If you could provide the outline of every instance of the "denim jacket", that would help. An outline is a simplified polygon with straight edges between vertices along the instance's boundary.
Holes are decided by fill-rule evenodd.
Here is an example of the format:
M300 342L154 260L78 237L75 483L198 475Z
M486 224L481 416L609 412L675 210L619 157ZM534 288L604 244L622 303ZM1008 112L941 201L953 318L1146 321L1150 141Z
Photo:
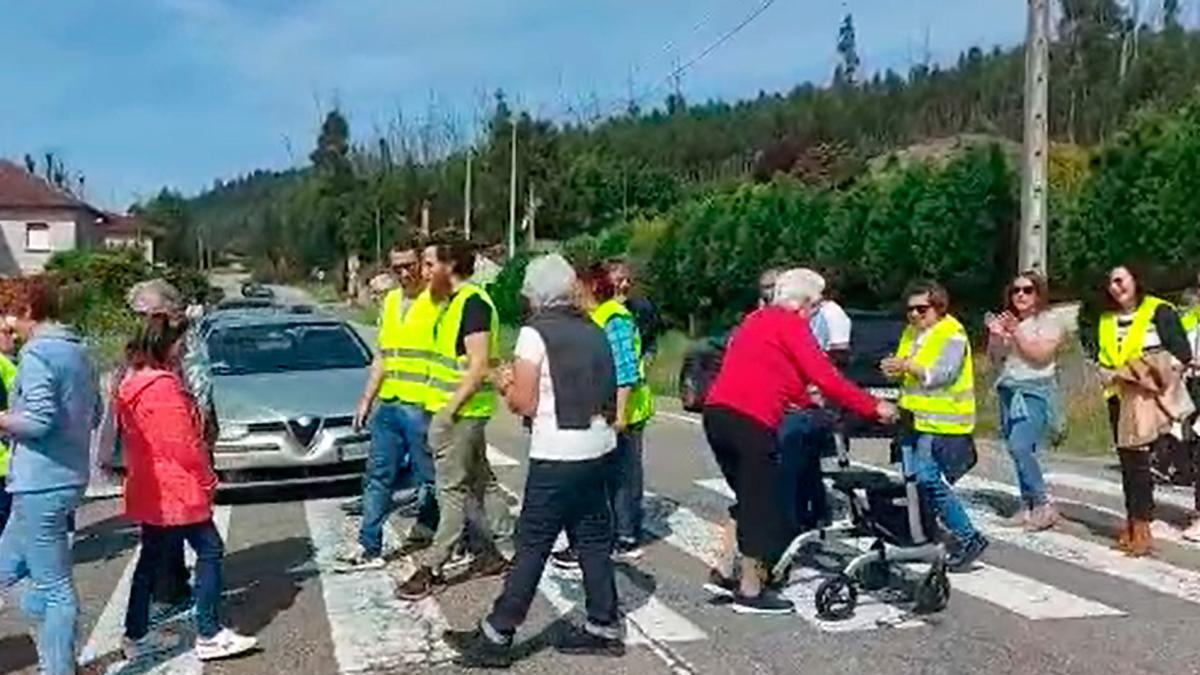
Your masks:
M1007 406L1001 396L1001 429L1009 429L1012 422L1024 419L1028 416L1027 397L1037 398L1045 404L1047 412L1047 426L1043 433L1046 438L1055 444L1059 444L1066 435L1066 420L1062 410L1061 400L1056 380L1052 377L1032 379L1016 379L1002 376L995 384L998 391L1008 389L1012 394Z

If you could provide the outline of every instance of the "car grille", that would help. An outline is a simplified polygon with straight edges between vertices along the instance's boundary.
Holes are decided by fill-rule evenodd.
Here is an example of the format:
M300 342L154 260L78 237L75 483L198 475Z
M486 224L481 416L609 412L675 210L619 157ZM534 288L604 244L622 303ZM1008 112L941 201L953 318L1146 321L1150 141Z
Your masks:
M278 422L261 422L248 424L247 428L250 433L268 433L285 431L287 427L285 422L280 421Z

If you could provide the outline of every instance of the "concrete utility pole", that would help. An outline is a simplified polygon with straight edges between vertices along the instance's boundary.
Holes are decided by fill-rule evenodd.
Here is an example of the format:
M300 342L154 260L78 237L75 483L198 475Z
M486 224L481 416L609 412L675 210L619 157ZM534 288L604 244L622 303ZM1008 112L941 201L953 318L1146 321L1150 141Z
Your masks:
M1024 133L1021 220L1018 249L1020 270L1032 269L1047 275L1047 208L1048 186L1048 93L1050 0L1027 0L1028 4L1024 106Z
M516 232L517 224L516 220L517 206L517 119L514 115L511 120L510 167L510 202L508 236L508 251L509 259L513 259L516 254Z
M468 148L466 156L466 172L464 186L464 238L469 241L471 239L472 219L472 170L473 148Z

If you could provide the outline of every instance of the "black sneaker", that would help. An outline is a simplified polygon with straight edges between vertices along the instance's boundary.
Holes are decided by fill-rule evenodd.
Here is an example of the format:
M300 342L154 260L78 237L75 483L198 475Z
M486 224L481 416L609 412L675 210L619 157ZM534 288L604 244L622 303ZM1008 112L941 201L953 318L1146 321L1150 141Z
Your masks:
M453 661L456 665L468 668L508 668L513 664L510 642L496 642L489 638L480 628L469 631L446 631L443 635L444 641L459 654Z
M356 497L343 502L340 505L341 510L348 515L357 516L361 516L363 512L363 501L361 497Z
M636 541L620 540L614 545L613 559L618 562L634 563L644 555L644 550L638 545Z
M611 629L611 635L600 635L600 631L609 629L593 628L589 624L582 627L571 625L555 646L557 652L567 655L622 657L626 651L624 642L620 637L620 631L616 628Z
M737 594L738 588L738 583L735 578L726 576L716 569L710 569L708 580L703 586L704 590L715 596L726 598L732 598Z
M796 611L792 602L770 591L764 589L756 596L744 596L739 593L735 594L732 608L736 613L751 614L776 615L792 614Z
M415 602L430 596L445 588L447 582L440 574L433 572L431 568L422 566L406 581L396 589L395 595L398 599Z
M973 565L983 554L989 545L989 541L981 534L977 534L973 539L959 545L954 553L947 557L947 566L949 571L959 573L970 571Z
M551 553L551 563L557 567L570 570L576 570L580 569L580 565L578 555L574 548L570 547L559 551Z

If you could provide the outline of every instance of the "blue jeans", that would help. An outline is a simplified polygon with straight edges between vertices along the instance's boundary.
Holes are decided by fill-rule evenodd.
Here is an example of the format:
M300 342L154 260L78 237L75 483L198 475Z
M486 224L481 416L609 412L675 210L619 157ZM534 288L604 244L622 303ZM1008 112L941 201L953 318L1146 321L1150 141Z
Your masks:
M427 423L424 411L420 407L399 403L381 403L371 421L371 448L367 463L363 489L363 516L358 541L369 555L376 556L381 554L383 541L382 530L384 523L394 507L393 494L398 487L421 487L421 509L417 519L418 524L431 531L437 529L438 515L434 487L435 470L426 440Z
M636 545L640 540L643 512L642 504L644 484L643 465L643 446L644 426L629 427L617 435L617 444L612 456L612 475L610 485L610 497L617 541L626 545Z
M12 505L12 496L4 488L3 482L3 477L0 477L0 534L2 534L8 521Z
M164 527L151 525L142 525L141 549L132 580L125 621L125 635L134 641L143 637L148 633L149 612L154 581L162 568L162 560L171 550L186 541L196 553L195 586L197 632L201 637L210 638L216 635L221 629L218 611L222 588L222 573L221 568L224 546L219 533L211 520L196 524Z
M1000 399L1002 434L1013 461L1023 504L1028 508L1043 506L1048 500L1042 469L1036 455L1038 447L1049 434L1049 408L1046 399L1039 396L1022 395L1023 405L1013 406L1014 391L1006 386L998 389Z
M904 469L907 474L914 476L919 487L929 499L936 514L960 543L966 543L976 538L978 534L961 502L944 479L943 470L934 457L933 450L933 435L914 432L904 443L901 448Z
M780 490L784 505L789 509L789 523L794 531L801 532L810 530L829 520L830 510L828 497L821 473L820 459L836 450L832 415L823 410L787 412L780 427L779 436L782 470Z
M68 542L68 522L81 500L84 490L78 486L12 495L12 509L9 522L0 538L0 590L8 591L27 578L29 583L19 601L24 614L35 624L40 671L48 675L65 675L75 673L76 624L78 615L78 600L72 574L72 560Z

